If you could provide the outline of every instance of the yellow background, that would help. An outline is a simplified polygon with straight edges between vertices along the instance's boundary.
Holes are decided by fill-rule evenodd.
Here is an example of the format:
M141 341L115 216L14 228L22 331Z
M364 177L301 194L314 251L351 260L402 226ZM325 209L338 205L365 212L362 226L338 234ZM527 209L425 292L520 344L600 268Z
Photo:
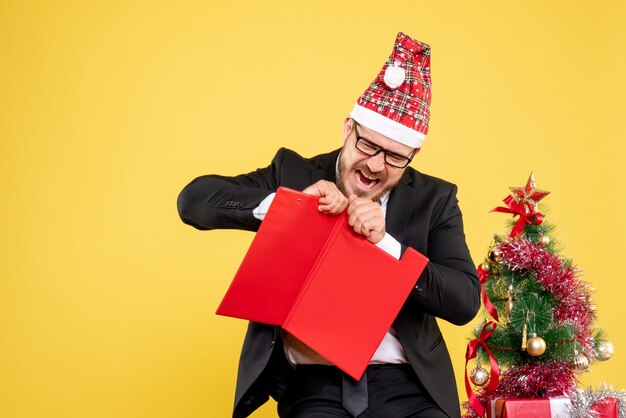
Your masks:
M0 417L229 417L245 322L213 315L253 235L238 231L199 232L179 222L175 204L178 191L195 176L207 173L235 174L266 165L280 145L310 156L341 146L341 122L389 54L399 29L432 45L433 103L430 135L413 167L459 184L469 246L476 262L483 257L493 233L503 231L507 215L487 213L507 195L509 186L521 186L534 169L539 187L553 192L544 202L566 255L584 269L585 276L597 289L598 323L617 347L614 358L580 377L584 384L612 383L617 388L626 387L626 337L623 331L625 212L624 109L626 63L623 1L506 1L282 2L124 1L0 1L0 185L2 193L0 238ZM444 325L461 393L465 344L477 319L463 328ZM276 416L271 402L253 416Z

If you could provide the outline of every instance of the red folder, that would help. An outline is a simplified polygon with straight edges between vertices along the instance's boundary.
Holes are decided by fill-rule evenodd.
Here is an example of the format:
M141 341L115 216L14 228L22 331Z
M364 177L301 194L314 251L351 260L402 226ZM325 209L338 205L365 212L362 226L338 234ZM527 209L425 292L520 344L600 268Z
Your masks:
M400 261L353 232L347 222L346 215L329 216L318 211L318 198L285 188L279 188L272 204L230 286L218 309L217 314L280 326L355 379L359 379L429 260L411 248L407 249Z

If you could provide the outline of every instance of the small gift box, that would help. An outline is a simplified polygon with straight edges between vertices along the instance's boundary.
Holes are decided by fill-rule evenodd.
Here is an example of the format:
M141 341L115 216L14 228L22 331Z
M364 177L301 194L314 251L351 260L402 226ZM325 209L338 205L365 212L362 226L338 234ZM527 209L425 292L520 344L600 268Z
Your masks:
M555 398L517 399L500 399L492 400L487 411L487 418L566 418L570 417L571 400L566 397L557 397Z
M618 410L617 399L608 397L601 400L594 404L591 408L596 414L595 416L598 418L618 418Z

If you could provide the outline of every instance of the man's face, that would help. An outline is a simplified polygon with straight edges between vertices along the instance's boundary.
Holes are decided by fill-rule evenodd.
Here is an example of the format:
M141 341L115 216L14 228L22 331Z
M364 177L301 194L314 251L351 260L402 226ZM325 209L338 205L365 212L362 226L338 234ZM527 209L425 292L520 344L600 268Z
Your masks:
M405 169L394 167L385 162L385 156L383 151L373 157L360 151L355 147L356 141L355 122L349 118L345 120L343 133L344 144L339 157L337 187L348 197L352 194L373 200L378 201L383 194L395 186L401 177ZM357 126L359 136L376 145L396 154L410 158L414 154L414 149L393 140L361 125Z

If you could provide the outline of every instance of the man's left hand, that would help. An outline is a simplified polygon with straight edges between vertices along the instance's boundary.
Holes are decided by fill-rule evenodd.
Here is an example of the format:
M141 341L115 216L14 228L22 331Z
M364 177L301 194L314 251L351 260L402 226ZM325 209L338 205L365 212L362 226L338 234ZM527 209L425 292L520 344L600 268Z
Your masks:
M347 209L348 221L349 225L353 228L356 233L362 235L375 245L382 240L385 235L385 219L381 210L380 204L369 199L358 197L354 194L349 197L349 204Z

